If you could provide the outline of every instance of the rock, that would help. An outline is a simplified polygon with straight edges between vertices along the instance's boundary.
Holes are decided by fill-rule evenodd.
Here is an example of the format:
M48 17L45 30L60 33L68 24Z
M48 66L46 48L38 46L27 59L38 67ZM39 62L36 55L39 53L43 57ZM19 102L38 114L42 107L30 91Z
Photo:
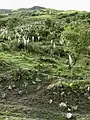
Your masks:
M12 86L10 84L8 87L8 90L12 90Z
M57 95L57 92L53 92L54 95Z
M88 87L87 90L90 91L90 87Z
M66 114L66 116L68 119L72 118L73 114L72 116L72 112L71 114L70 112Z
M72 111L70 110L72 109L68 108L68 112Z
M62 102L59 104L59 107L67 107L66 103Z
M36 82L34 81L31 82L34 84L36 84Z
M14 83L12 86L12 88L15 88L16 87Z
M47 88L48 89L50 89L54 87L55 85L54 84L50 84Z
M19 95L22 95L24 93L21 91L22 90L18 91Z
M35 81L40 82L42 81L38 78L37 77Z
M53 101L51 98L49 102L51 104Z
M65 91L61 92L62 97L63 96L65 92L63 92Z
M24 82L24 86L27 87L28 86L28 82Z

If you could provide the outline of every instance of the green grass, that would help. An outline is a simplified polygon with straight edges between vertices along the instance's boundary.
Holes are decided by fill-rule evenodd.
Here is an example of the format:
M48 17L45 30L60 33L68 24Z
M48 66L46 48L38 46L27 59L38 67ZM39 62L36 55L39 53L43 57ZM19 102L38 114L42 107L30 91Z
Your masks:
M44 68L48 69L51 68L52 69L52 73L56 73L57 75L58 65L60 68L59 64L60 64L58 60L56 60L53 58L50 60L54 60L56 63L52 64L54 63L45 62L44 59L43 60L43 62L41 58L44 58L43 56L32 54L25 54L27 53L24 54L20 52L21 53L16 52L18 53L10 53L6 52L5 54L5 52L1 52L0 55L0 60L4 60L4 61L13 63L14 64L19 67L26 69L32 69L36 67L38 69L39 66L37 65L40 65ZM64 65L61 65L61 69L63 69ZM48 57L47 57L47 59L51 59ZM55 64L55 67L53 67L54 65Z
M13 63L17 66L23 68L27 68L25 69L30 68L31 68L35 66L37 62L37 58L32 56L31 54L29 57L28 57L24 55L25 54L19 55L22 53L16 53L12 54L14 53L11 54L6 52L7 53L2 52L1 54L0 52L0 60L4 60L4 61Z
M90 72L88 71L89 69L89 65L87 68L87 66L85 67L83 62L81 60L79 61L78 62L72 69L73 70L68 69L67 59L65 58L55 58L53 57L49 58L49 56L44 57L44 56L38 54L34 54L32 53L28 54L24 52L25 53L19 52L0 52L0 60L3 60L5 63L5 61L9 63L9 62L13 64L15 68L16 66L18 67L29 70L29 69L33 69L33 70L37 69L38 70L47 71L48 74L51 74L59 76L64 76L62 77L66 76L66 79L72 77L74 80L76 76L76 79L78 79L78 77L82 76L83 80L86 76L87 78L85 79L89 79L89 76ZM72 70L72 75L71 73Z

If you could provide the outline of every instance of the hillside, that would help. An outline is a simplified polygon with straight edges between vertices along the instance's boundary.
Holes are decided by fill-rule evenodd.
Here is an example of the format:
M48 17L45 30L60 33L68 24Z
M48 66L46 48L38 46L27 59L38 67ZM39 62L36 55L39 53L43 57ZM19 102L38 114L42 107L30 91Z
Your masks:
M0 9L0 14L12 13L11 12L11 10L9 9Z
M90 12L82 11L62 11L51 9L43 9L43 7L36 6L29 9L20 9L16 11L13 11L9 14L0 14L0 118L3 120L62 120L90 120ZM67 118L68 113L70 113L71 117Z
M46 9L44 7L38 6L34 6L30 8L22 8L18 9L19 12L20 11L24 11L37 10ZM13 13L13 12L17 11L17 10L7 9L0 9L0 14L2 14Z

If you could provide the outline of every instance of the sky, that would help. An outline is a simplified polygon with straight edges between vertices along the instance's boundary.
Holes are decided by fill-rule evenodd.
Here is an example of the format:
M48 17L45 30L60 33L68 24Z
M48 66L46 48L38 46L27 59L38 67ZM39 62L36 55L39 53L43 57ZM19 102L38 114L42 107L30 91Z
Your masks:
M0 9L12 9L25 8L29 8L35 6L42 6L48 8L52 8L60 10L77 10L86 11L90 11L90 3L89 5L90 1L90 0L0 0Z

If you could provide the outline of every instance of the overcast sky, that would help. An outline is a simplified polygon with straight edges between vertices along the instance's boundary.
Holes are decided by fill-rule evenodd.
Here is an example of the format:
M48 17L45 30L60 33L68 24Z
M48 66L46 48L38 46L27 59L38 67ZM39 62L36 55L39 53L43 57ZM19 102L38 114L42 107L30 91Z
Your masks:
M29 8L33 6L41 6L49 8L53 8L63 10L81 10L90 11L90 3L89 5L90 1L90 0L0 0L0 9L3 9L1 8L6 9L12 9L25 8Z

